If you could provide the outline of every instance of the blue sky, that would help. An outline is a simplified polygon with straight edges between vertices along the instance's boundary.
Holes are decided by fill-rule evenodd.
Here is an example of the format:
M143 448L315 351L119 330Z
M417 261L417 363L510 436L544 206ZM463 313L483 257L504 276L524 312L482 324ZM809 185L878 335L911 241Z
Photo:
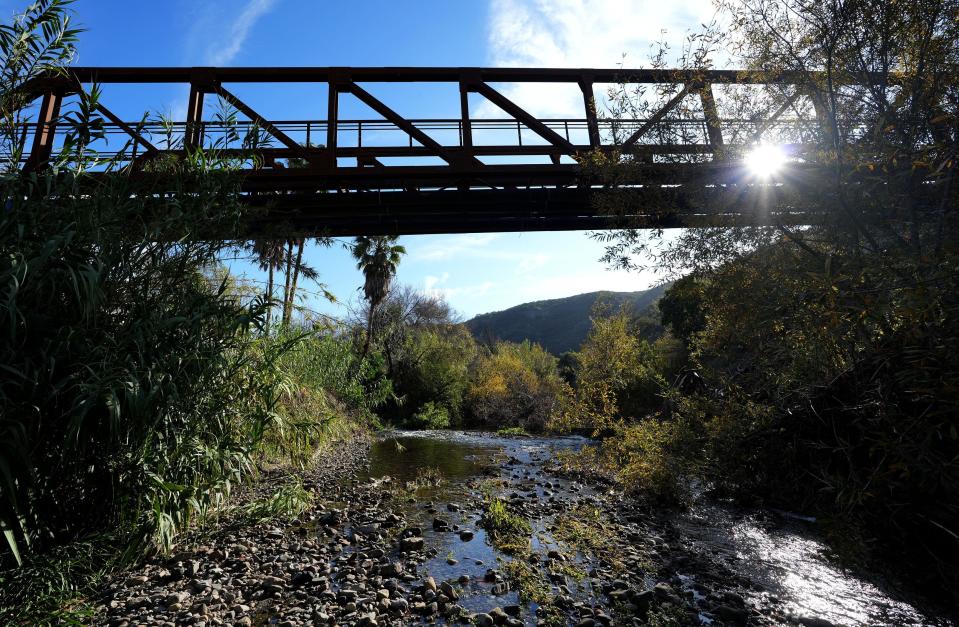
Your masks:
M78 21L88 30L82 36L77 64L89 66L244 66L248 65L379 66L472 66L611 67L624 60L630 66L644 65L651 43L662 36L674 43L713 14L709 0L675 3L641 0L372 0L167 0L161 3L138 0L80 0L74 5ZM657 282L654 273L611 272L598 261L604 247L582 232L408 236L401 239L408 251L398 271L398 282L442 293L464 318L534 300L561 297L600 289L624 291L642 289ZM311 297L309 307L331 315L342 315L358 300L361 277L342 245L326 249L308 248L307 262L321 272L321 280L338 299L338 305ZM238 86L233 90L262 114L280 119L324 119L326 93L313 86L292 86L284 93ZM180 86L119 87L104 88L104 103L124 118L138 119L145 109L183 115L187 93ZM377 87L376 95L408 117L456 116L456 90ZM539 115L582 117L579 92L551 86L506 85L501 88L518 103ZM25 6L28 0L0 0L0 13L5 17ZM364 115L358 102L341 104L341 116ZM263 276L247 264L234 264L234 269L259 282ZM490 112L476 102L478 116Z

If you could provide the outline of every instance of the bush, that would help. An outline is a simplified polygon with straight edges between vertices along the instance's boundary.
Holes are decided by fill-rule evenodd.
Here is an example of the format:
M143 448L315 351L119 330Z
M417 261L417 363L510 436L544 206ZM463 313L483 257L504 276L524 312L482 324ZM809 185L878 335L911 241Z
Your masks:
M477 351L475 343L467 329L461 325L437 324L412 330L407 341L407 350L402 361L396 363L394 379L398 392L403 395L406 408L397 408L399 417L408 412L421 413L425 404L432 403L443 408L449 418L447 426L462 424L464 400L468 383L469 369Z
M416 428L425 429L445 429L450 427L450 420L448 412L444 406L436 404L432 401L427 401L413 417L410 424Z
M441 297L420 292L408 286L399 286L391 291L374 315L374 327L377 331L372 350L382 357L385 375L392 383L395 395L378 410L383 419L405 426L422 429L424 424L415 418L429 401L443 408L451 425L462 424L463 404L469 370L477 351L476 344L467 328L455 322L455 313Z
M6 543L5 566L21 560L24 550L44 551L96 531L119 529L135 547L152 542L168 548L179 531L223 500L233 486L253 471L254 454L267 432L283 425L277 361L290 344L257 347L267 307L261 298L243 302L228 291L228 282L208 278L222 255L230 253L246 215L233 169L247 157L226 156L216 149L194 152L183 159L152 162L137 176L113 163L104 163L88 150L91 143L104 138L103 121L97 114L98 91L94 89L71 105L61 121L67 131L58 161L42 173L21 174L18 154L8 154L0 182L0 365L0 515ZM0 38L4 102L3 145L16 146L18 104L28 103L22 84L70 59L73 53L65 3L52 1L33 4Z
M528 520L510 510L508 504L502 498L490 496L485 501L484 512L479 523L486 531L488 536L495 547L506 553L523 553L528 552L530 545L530 536L532 532L532 527Z
M382 375L382 364L376 355L370 355L359 365L348 336L330 331L316 332L290 327L257 339L253 347L258 354L278 353L273 380L279 391L276 412L279 419L271 424L257 453L259 458L274 461L286 461L301 466L311 462L322 445L334 436L344 437L349 430L375 420L373 410L385 403L392 393L391 382Z
M693 422L675 417L666 418L652 416L632 424L617 424L599 445L584 448L579 453L563 455L562 462L567 469L594 476L603 476L620 484L629 494L658 502L676 505L688 503L690 479L700 471L695 454L700 450L701 437Z
M548 424L551 430L559 432L580 431L601 435L611 432L620 422L634 420L661 408L667 385L661 370L669 362L640 337L640 330L634 326L634 318L627 308L611 314L601 310L594 311L591 329L575 359L567 358L567 363L575 365L574 379L577 385L563 411ZM669 347L668 340L665 336L656 341L658 347Z
M556 358L549 354L538 345L527 342L516 344L505 342L497 342L489 354L479 357L474 366L467 394L467 403L472 424L488 428L497 428L505 426L518 426L530 431L540 431L553 416L560 411L567 388L558 373Z

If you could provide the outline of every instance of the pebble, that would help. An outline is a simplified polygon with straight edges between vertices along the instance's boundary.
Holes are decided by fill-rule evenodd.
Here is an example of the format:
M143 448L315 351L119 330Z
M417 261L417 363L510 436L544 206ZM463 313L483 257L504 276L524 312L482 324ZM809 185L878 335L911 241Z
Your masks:
M402 499L383 499L390 483L342 482L359 470L364 455L345 445L335 461L305 477L304 483L323 497L297 521L261 523L229 530L190 549L188 543L172 557L159 556L105 587L98 623L118 627L138 625L250 626L254 623L282 627L308 624L359 627L397 627L415 624L470 622L480 627L530 625L532 607L516 603L505 559L487 566L475 556L441 557L450 547L445 533L453 531L462 543L474 540L477 532L460 526L475 523L482 511L481 477L473 485L477 499L454 504L441 501L406 506ZM565 613L565 624L589 627L640 623L653 607L673 602L690 612L697 611L688 589L669 576L646 590L646 569L653 549L670 560L677 557L662 538L653 538L641 515L632 523L609 521L602 533L616 541L616 557L626 565L613 570L603 559L589 565L590 579L585 583L568 576L570 567L579 567L577 552L564 545L533 551L523 563L542 574L554 605ZM571 485L568 490L537 468L520 473L507 490L513 491L511 505L530 519L548 520L581 502L613 512L615 501L577 495L582 485ZM741 593L709 580L710 597L703 610L729 626L753 620ZM457 602L466 590L471 597L483 592L501 600L505 605L470 615ZM451 567L439 582L429 574L427 564L439 562ZM536 624L552 624L541 606L536 613ZM437 508L456 514L457 525L436 513ZM804 627L830 627L828 623L809 618ZM400 513L413 509L420 518L408 521ZM461 546L457 551L480 550L484 545ZM425 521L427 530L404 523ZM628 610L630 616L617 615L617 608ZM538 489L551 499L535 497ZM491 476L504 477L493 468Z

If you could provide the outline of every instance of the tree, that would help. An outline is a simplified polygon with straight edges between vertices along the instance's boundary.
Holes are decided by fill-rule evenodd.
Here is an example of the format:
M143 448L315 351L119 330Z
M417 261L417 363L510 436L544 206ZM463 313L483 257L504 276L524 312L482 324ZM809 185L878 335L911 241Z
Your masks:
M733 34L696 39L689 69L708 68L710 51L728 43L735 63L761 80L789 74L798 86L769 85L738 89L716 87L723 119L759 120L784 106L788 114L765 142L796 145L796 163L782 171L764 208L786 210L800 206L821 218L819 223L799 228L781 224L764 227L690 229L667 241L659 233L627 228L607 234L607 261L626 267L640 265L636 255L650 253L655 263L696 277L663 302L664 317L690 344L690 357L703 382L677 402L675 418L697 423L709 480L742 494L820 510L843 525L845 537L875 537L886 556L899 555L932 585L958 590L955 565L959 562L959 438L954 418L959 408L959 194L954 183L959 147L959 1L923 0L908 3L874 0L730 0L721 4ZM603 200L612 213L626 208L632 190L616 188L616 173L645 165L628 155L606 167L613 191ZM614 96L618 110L642 113L644 102L623 91ZM674 119L696 119L700 112L674 110ZM722 158L732 163L743 156L728 148ZM751 121L737 132L753 133Z
M687 275L673 284L663 295L658 303L662 324L670 330L674 337L682 341L685 346L689 344L694 333L701 331L705 325L703 314L702 291L697 282L695 275Z
M283 325L290 326L298 288L298 282L301 275L306 279L316 281L319 276L317 270L303 262L304 249L308 238L299 237L288 240L288 247L287 278L283 306ZM318 237L313 239L317 245L329 247L332 243L332 239L327 237ZM324 295L332 301L333 296L324 290ZM294 258L292 252L295 245L296 253Z
M283 323L288 326L291 322L298 285L298 280L301 274L309 280L316 280L319 275L315 269L303 263L303 256L307 238L299 237L289 239L287 243L287 267L286 288L284 293L283 310ZM291 158L286 161L289 168L301 168L308 167L309 163L306 159L298 158ZM332 237L318 237L313 240L318 245L328 247L333 243ZM304 146L308 148L312 146L309 142ZM293 247L296 248L295 259L293 253ZM333 295L327 294L328 299Z
M282 270L284 278L283 294L281 302L281 324L286 325L291 324L300 276L310 280L316 280L319 276L317 270L302 261L307 238L300 237L285 239L263 239L252 242L250 248L260 269L267 271L268 276L265 294L272 302L275 289L275 273ZM328 238L320 237L315 240L320 245L329 246L332 241ZM269 331L272 314L272 304L268 316L267 331Z
M398 236L357 236L352 247L352 255L357 261L357 268L363 272L364 278L363 293L368 305L367 327L361 359L365 357L368 353L374 330L374 319L377 308L387 295L402 255L406 253L405 247L397 244Z
M253 241L251 248L259 268L268 272L268 279L265 294L268 304L266 323L266 332L269 333L271 325L274 293L274 282L275 272L284 266L288 257L286 253L286 242L282 240L262 239Z
M469 415L474 425L497 428L508 426L519 426L531 431L540 431L561 411L568 388L559 374L556 358L538 345L527 341L518 344L500 341L494 344L487 354L480 355L471 369L469 385L466 391L466 400Z
M641 337L636 319L627 306L611 313L601 305L594 308L591 318L592 327L580 350L566 361L576 365L572 377L575 381L575 393L563 416L551 425L556 430L585 430L600 434L610 431L618 424L641 419L661 405L665 382L659 370L656 357L649 343Z

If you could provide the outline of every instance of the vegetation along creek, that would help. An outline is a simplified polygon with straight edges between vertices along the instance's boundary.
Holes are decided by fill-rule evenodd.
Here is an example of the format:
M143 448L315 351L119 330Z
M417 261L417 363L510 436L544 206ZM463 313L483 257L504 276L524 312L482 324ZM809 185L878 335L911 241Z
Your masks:
M959 0L421 0L417 2L281 0L0 0L0 562L0 626L401 627L412 625L598 627L955 625L959 617L959 128Z
M688 623L777 625L788 622L809 626L877 624L932 625L936 619L889 595L865 574L844 571L828 559L826 550L805 521L785 513L739 511L705 499L684 514L663 516L635 506L607 484L565 472L557 461L566 453L595 444L581 437L514 437L481 432L418 431L382 433L368 443L344 448L338 468L329 467L305 482L306 488L335 497L320 499L288 524L241 528L200 540L195 546L128 574L108 587L100 602L105 604L104 623L117 626L168 621L217 624L350 624L603 625Z

